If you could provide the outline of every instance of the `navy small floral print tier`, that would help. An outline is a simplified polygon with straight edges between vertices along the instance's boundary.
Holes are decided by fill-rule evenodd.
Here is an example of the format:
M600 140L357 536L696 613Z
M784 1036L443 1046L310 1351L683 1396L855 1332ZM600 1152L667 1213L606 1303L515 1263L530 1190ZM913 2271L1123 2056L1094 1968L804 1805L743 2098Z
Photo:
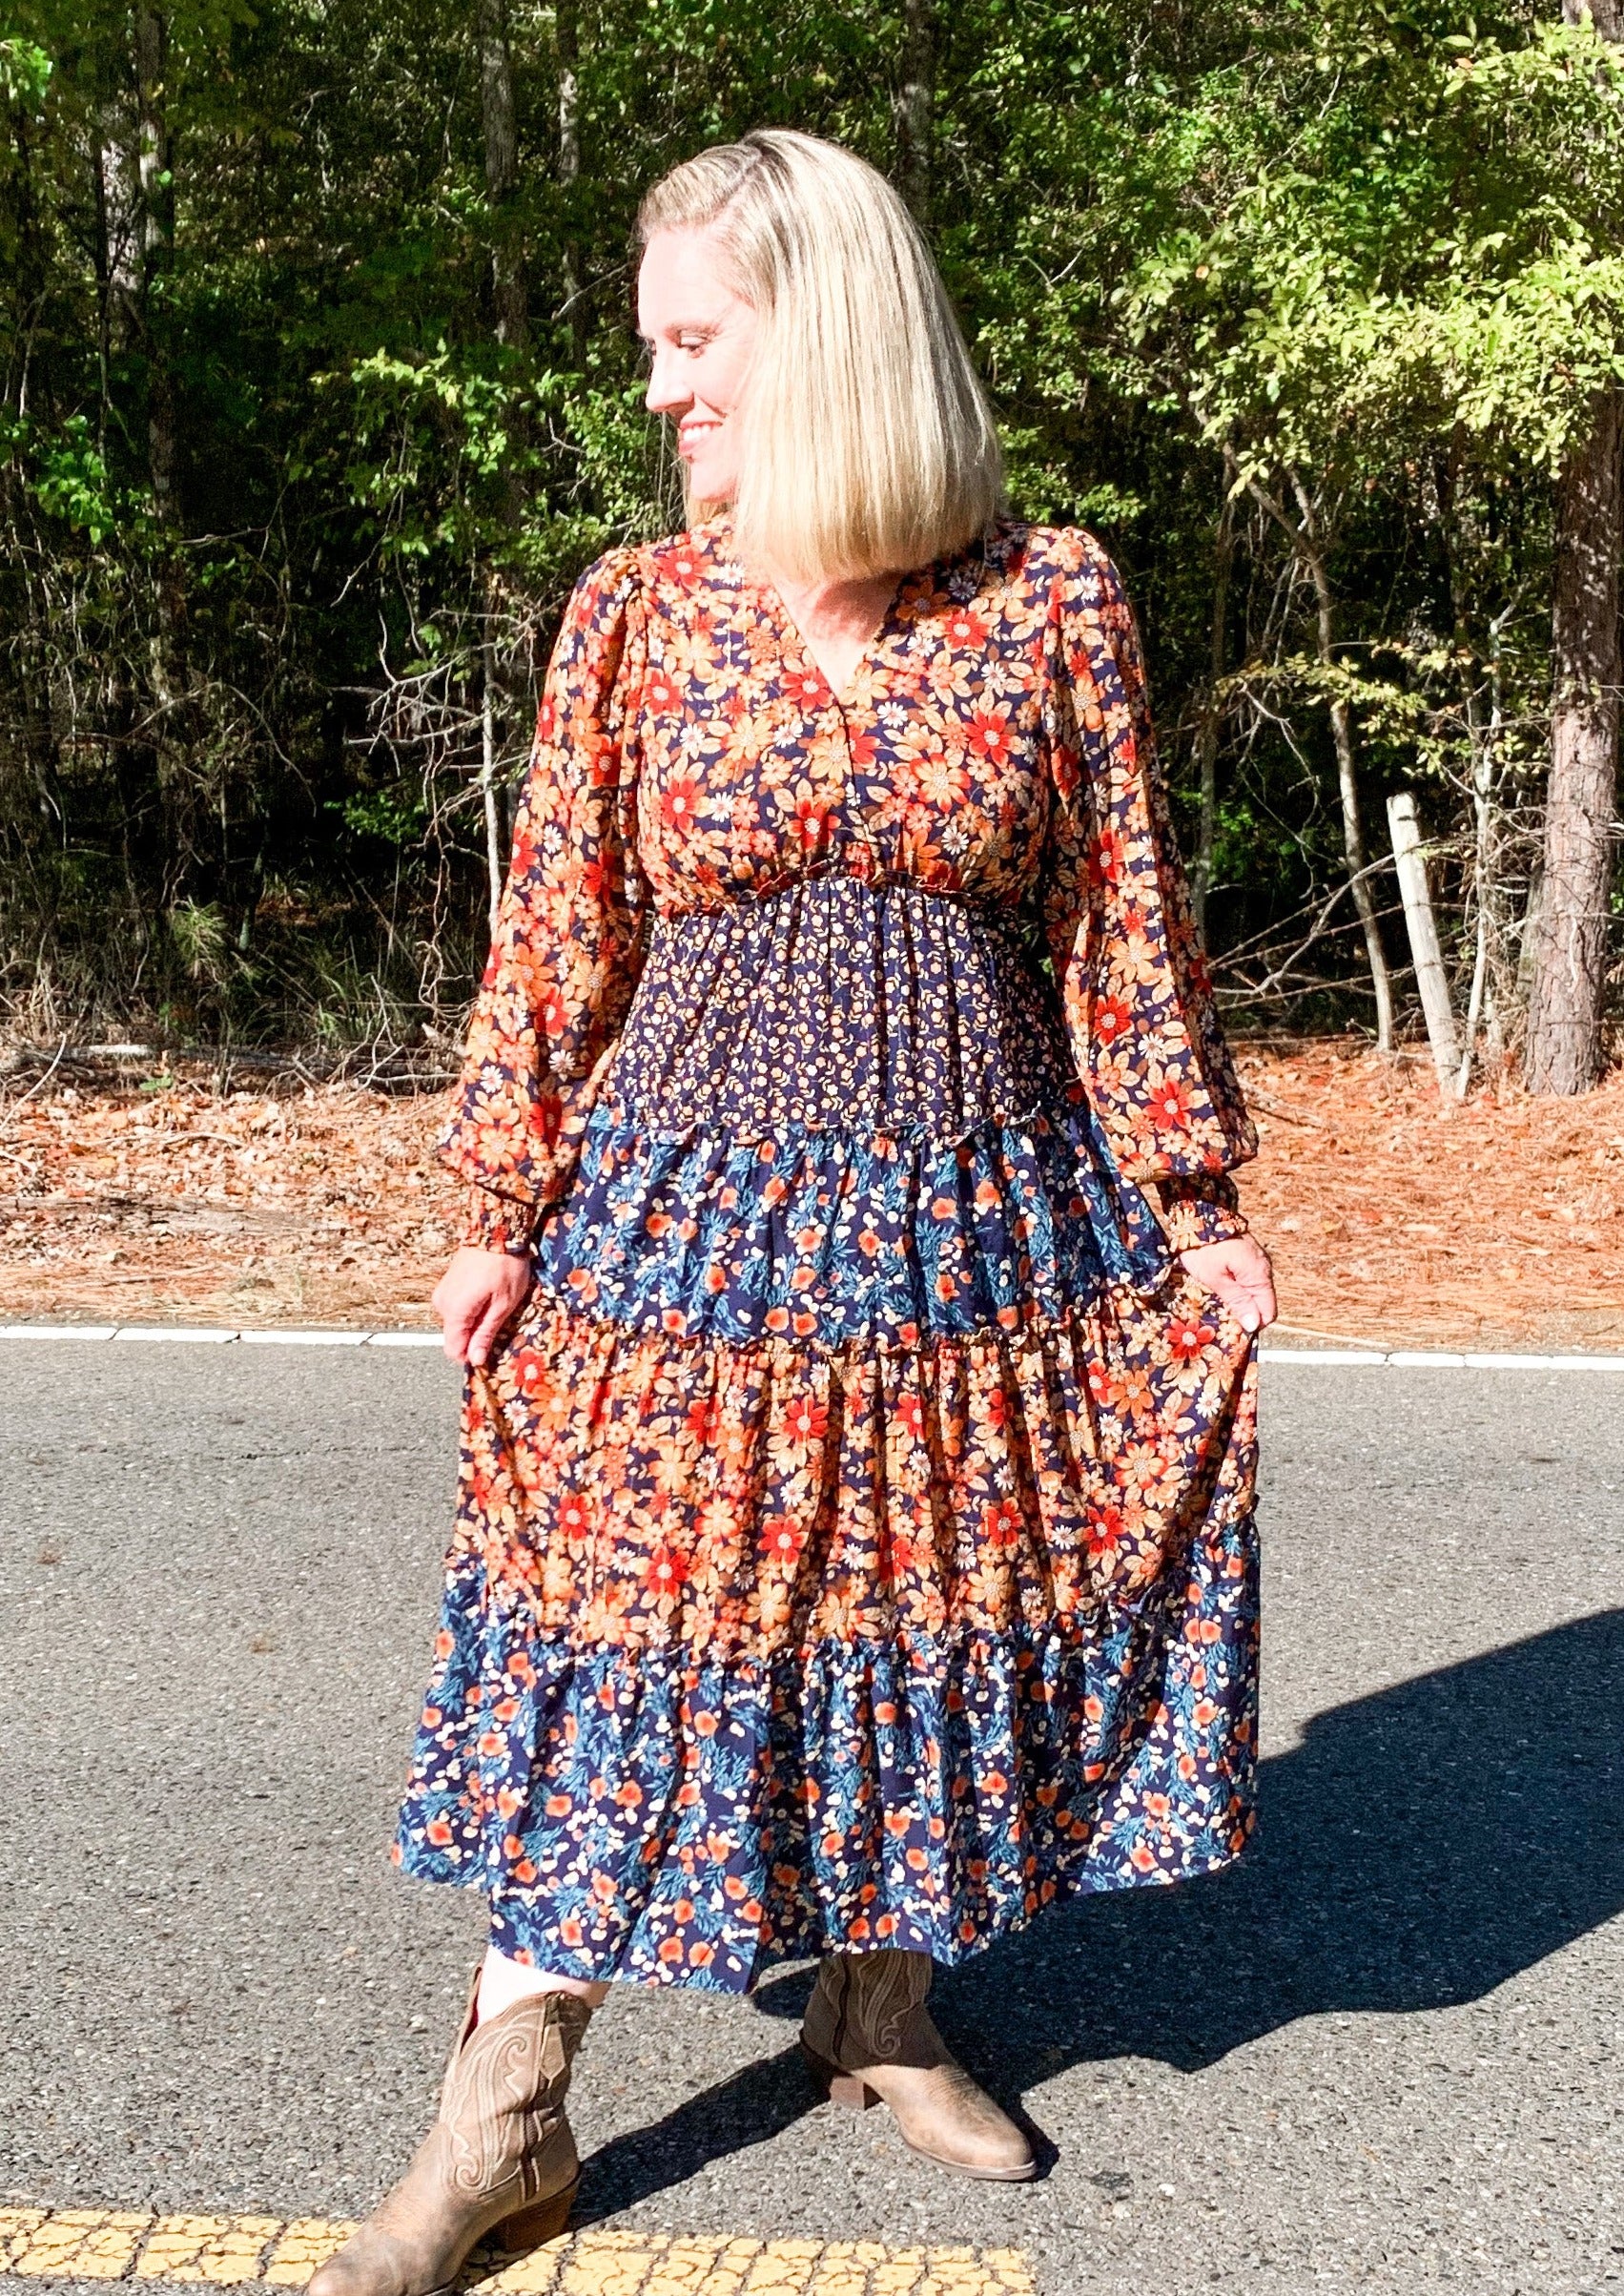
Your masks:
M773 593L735 564L725 525L602 562L578 587L553 656L504 904L445 1153L472 1186L468 1241L531 1251L535 1288L496 1361L468 1378L459 1514L431 1681L395 1855L414 1874L484 1888L502 1950L564 1974L743 1990L786 1955L897 1944L956 1962L1070 1892L1179 1879L1228 1862L1249 1834L1256 1748L1255 1438L1250 1341L1178 1265L1178 1251L1243 1231L1227 1169L1254 1150L1190 925L1151 746L1134 630L1110 566L1086 536L1009 526L902 584L847 701L829 693Z

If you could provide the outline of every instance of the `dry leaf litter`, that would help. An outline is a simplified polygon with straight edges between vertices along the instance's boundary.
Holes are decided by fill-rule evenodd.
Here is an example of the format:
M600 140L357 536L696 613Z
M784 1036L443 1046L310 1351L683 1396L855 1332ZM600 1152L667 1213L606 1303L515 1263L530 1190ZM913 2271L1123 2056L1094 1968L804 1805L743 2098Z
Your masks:
M207 1070L179 1065L160 1075L42 1088L0 1100L0 1320L432 1328L426 1301L459 1225L458 1190L433 1160L442 1095L392 1096L348 1085L218 1093ZM1276 1257L1285 1341L1607 1351L1624 1349L1624 1071L1578 1101L1532 1101L1509 1082L1479 1086L1464 1105L1445 1110L1427 1061L1323 1042L1240 1048L1239 1061L1263 1140L1260 1158L1241 1174L1244 1209Z

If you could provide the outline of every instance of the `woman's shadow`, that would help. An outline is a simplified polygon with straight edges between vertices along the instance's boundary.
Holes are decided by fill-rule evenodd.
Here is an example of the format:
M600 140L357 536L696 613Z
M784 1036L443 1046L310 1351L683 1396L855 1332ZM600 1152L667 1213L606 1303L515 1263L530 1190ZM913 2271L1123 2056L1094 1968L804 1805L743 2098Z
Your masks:
M1474 2000L1624 1909L1624 1608L1594 1615L1334 1709L1310 1723L1300 1747L1263 1765L1259 1839L1240 1865L1210 1880L1079 1898L938 1981L934 2004L946 2037L1007 2107L1029 2089L1081 2061L1135 2054L1192 2071L1294 2019L1330 2012L1411 2012ZM818 2101L790 2047L696 2096L659 2124L617 2138L587 2162L583 2215L623 2208L789 2126ZM798 2020L812 1978L804 1967L765 1981L754 1998L766 2016Z

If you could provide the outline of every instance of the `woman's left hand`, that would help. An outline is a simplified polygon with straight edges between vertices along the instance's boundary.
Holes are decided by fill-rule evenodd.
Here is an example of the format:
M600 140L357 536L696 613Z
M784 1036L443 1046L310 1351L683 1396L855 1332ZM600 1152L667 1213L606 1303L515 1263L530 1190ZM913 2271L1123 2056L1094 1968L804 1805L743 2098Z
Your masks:
M1215 1295L1249 1334L1261 1332L1275 1320L1278 1313L1271 1260L1262 1246L1248 1233L1179 1253L1181 1264L1202 1287Z

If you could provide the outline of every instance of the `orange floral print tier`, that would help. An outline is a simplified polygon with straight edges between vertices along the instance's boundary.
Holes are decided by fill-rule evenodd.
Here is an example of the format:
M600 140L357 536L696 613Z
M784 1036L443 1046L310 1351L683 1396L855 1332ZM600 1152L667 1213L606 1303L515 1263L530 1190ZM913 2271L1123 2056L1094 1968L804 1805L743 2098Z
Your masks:
M742 1989L785 1954L894 1942L955 1961L1070 1891L1180 1878L1232 1858L1249 1831L1255 1749L1256 1584L1251 1344L1177 1266L1177 1251L1242 1230L1228 1170L1255 1147L1211 1006L1156 774L1133 627L1110 567L1086 536L1007 526L901 585L845 703L830 694L773 593L734 564L725 525L602 562L578 586L553 657L506 896L445 1153L472 1183L469 1240L531 1253L536 1287L494 1366L468 1381L458 1534L397 1856L414 1873L485 1887L502 1949L565 1973Z

